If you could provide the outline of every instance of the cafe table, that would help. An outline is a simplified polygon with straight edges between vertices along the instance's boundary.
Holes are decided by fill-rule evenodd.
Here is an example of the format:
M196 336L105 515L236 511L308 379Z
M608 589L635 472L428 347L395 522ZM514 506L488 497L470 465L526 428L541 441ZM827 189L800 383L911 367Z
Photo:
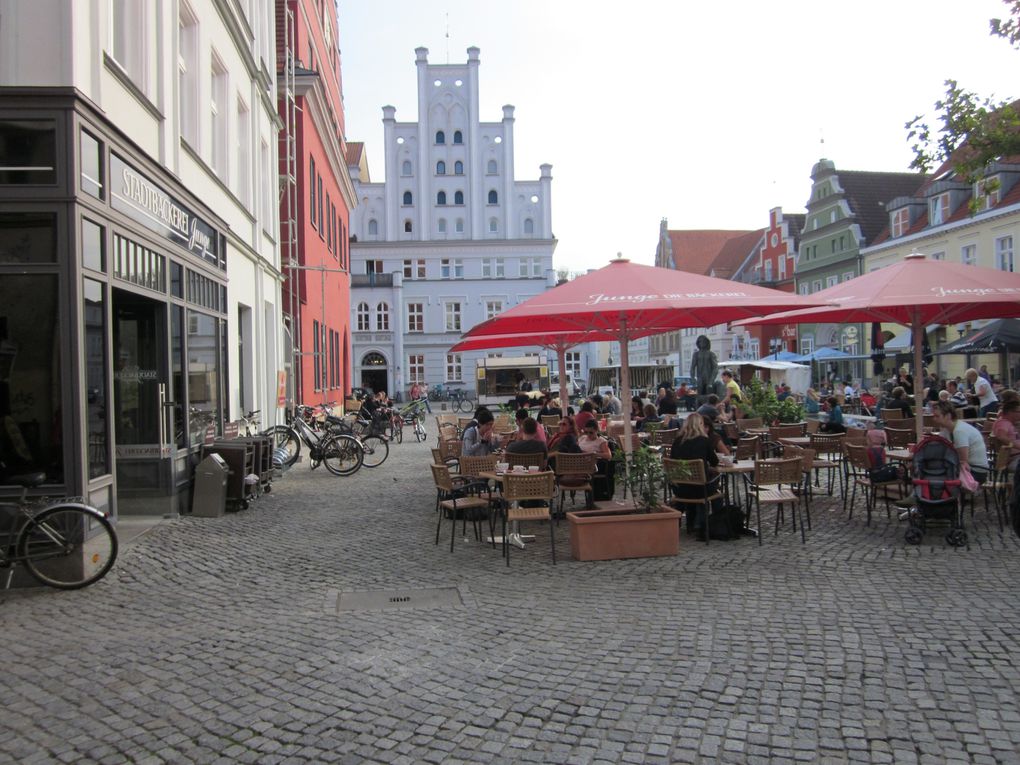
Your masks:
M905 462L910 462L913 457L913 453L910 449L901 448L899 449L886 449L886 455L888 459Z
M526 542L534 539L535 535L521 535L519 528L519 523L514 522L508 537L509 542L522 549L526 547ZM503 477L506 472L528 472L526 471L480 471L476 477L484 480L492 482L502 491ZM502 544L504 539L500 536L488 538L486 541L495 544Z
M793 437L782 437L778 439L781 444L789 445L804 448L809 448L810 446L811 440L809 436L797 436Z

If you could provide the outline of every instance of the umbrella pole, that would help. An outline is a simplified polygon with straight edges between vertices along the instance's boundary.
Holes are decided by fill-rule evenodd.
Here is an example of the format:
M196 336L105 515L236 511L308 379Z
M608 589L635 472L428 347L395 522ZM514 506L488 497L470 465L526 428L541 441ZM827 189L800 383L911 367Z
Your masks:
M565 380L566 371L565 366L565 359L566 347L562 342L556 346L559 374L559 393L562 415L565 416L570 402Z
M921 325L919 310L914 310L911 325L911 333L914 349L914 368L913 383L915 408L914 406L916 442L920 443L923 433L923 408L922 363L922 346L921 333L923 329Z
M629 403L631 397L630 388L630 381L628 335L626 324L626 319L622 319L620 332L621 364L620 372L621 378L622 400ZM623 422L624 426L624 441L623 448L626 459L633 451L630 411L629 405L624 407L625 414ZM629 475L629 459L625 464Z

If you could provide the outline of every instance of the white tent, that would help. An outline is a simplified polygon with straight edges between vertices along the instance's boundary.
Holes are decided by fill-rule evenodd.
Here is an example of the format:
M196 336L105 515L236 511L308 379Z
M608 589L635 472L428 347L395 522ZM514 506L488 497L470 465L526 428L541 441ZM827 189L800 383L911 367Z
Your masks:
M719 362L720 370L730 367L743 366L751 366L772 371L772 382L783 381L789 385L793 393L804 394L811 383L811 372L810 367L799 363L764 359L760 360L736 360Z

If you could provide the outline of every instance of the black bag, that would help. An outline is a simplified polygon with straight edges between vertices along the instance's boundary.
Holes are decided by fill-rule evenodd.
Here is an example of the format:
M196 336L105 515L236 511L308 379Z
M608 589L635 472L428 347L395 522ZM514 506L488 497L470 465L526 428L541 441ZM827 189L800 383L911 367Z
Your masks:
M613 473L610 472L606 474L600 473L595 474L592 479L593 497L593 501L605 501L612 500L615 493L615 483Z
M893 481L902 480L904 475L901 467L896 464L889 463L869 470L869 478L872 483L884 483Z
M709 539L727 541L736 539L741 536L744 525L744 514L738 506L729 504L713 509L709 516Z

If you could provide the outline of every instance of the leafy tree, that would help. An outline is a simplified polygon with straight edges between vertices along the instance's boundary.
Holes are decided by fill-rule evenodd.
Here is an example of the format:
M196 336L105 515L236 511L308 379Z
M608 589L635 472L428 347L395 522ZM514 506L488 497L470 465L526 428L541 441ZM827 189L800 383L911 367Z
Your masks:
M979 181L988 167L999 158L1020 154L1020 101L997 101L966 90L955 80L945 80L946 96L935 103L936 119L935 128L926 116L920 115L905 124L914 156L910 166L925 173L949 161L958 175L970 184ZM1004 39L1015 48L1020 49L1020 0L1002 0L1009 10L1007 19L990 19L990 34ZM985 186L985 193L993 191L992 186Z

